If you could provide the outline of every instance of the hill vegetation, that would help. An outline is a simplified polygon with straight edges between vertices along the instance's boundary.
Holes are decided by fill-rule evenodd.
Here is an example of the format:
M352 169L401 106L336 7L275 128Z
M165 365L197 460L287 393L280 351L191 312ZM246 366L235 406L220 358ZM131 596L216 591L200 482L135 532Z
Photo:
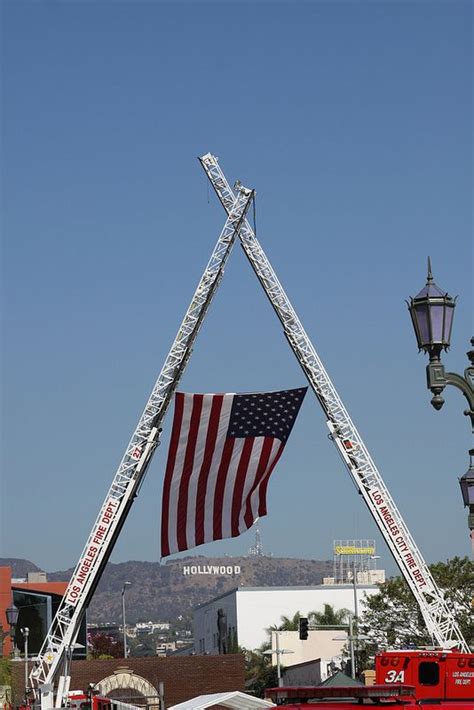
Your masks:
M119 623L121 618L121 591L125 581L131 581L132 585L127 590L127 622L132 623L143 621L170 621L182 616L190 616L194 607L239 586L312 586L321 583L324 576L331 575L333 570L333 561L325 561L279 558L267 556L210 558L198 556L169 561L165 564L151 562L133 561L116 564L108 563L89 610L88 617L89 623ZM30 571L39 571L37 566L25 560L0 559L0 565L11 565L14 577L23 577ZM48 581L70 580L73 568L64 571L48 572ZM233 574L214 574L205 571L209 568L221 567L232 568ZM196 567L195 575L184 571Z

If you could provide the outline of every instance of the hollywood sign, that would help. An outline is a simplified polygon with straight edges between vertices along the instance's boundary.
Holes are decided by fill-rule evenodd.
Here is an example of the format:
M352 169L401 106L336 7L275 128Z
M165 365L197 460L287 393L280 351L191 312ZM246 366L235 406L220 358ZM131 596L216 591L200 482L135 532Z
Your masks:
M237 565L220 566L212 565L200 565L194 566L183 566L183 575L235 575L241 573L241 567Z

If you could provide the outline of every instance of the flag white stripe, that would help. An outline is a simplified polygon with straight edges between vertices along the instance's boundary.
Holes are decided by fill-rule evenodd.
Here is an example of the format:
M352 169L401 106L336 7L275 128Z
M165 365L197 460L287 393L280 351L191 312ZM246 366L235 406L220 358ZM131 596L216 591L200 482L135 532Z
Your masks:
M253 516L253 522L258 516L258 511L260 496L260 487L266 479L268 475L268 473L261 479L260 483L252 494L250 500L250 504ZM273 463L282 443L280 440L276 439L273 442L266 471L270 470ZM241 529L243 530L247 529L243 520L245 513L245 508L241 513Z
M202 408L196 442L194 457L192 474L189 480L188 487L188 495L186 521L186 539L189 548L194 547L196 543L195 539L196 535L195 525L196 521L196 507L199 476L204 456L205 447L208 430L210 413L214 395L203 395Z
M217 475L221 459L229 424L230 416L233 400L233 396L226 395L223 400L216 438L216 444L211 462L207 485L204 509L204 539L206 542L214 539L213 534L213 514Z
M239 533L243 532L248 529L245 523L244 519L246 508L246 501L250 491L255 482L257 472L265 437L255 437L253 446L243 489L242 500L243 505L241 507L239 518Z

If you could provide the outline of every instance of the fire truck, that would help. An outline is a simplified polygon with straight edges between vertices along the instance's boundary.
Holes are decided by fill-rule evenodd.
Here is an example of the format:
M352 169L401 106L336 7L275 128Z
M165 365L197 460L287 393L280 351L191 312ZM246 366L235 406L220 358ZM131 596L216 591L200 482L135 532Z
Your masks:
M427 649L425 650L408 650L386 651L376 655L375 664L375 685L340 687L322 686L316 687L304 686L271 688L266 691L266 698L276 704L299 710L299 706L303 703L308 710L313 706L319 710L327 706L328 710L350 710L363 704L404 707L422 705L428 710L451 707L455 710L474 710L474 654L464 653L455 650Z
M137 706L114 699L103 696L94 692L87 693L79 691L69 691L66 707L72 710L143 710Z

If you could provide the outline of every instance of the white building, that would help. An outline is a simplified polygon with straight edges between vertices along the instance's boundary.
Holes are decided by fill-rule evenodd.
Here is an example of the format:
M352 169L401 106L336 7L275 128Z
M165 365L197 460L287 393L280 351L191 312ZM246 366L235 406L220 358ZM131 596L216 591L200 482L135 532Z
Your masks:
M307 640L300 640L298 631L271 631L271 650L276 651L271 655L272 665L277 666L277 656L280 655L280 662L282 667L287 667L299 664L304 664L317 658L321 659L328 659L328 663L334 661L340 668L344 646L347 644L347 631L343 629L318 629L309 631ZM280 649L281 653L277 655L276 650ZM325 681L326 675L320 679Z
M324 611L324 604L330 604L335 610L346 609L354 612L354 591L356 591L359 615L363 609L365 596L378 593L378 586L361 584L356 586L339 584L331 585L326 584L310 587L242 587L232 590L194 609L194 640L196 653L216 654L232 650L237 645L249 649L255 649L268 640L267 629L273 625L280 625L282 616L292 617L299 611L303 616L312 611Z

